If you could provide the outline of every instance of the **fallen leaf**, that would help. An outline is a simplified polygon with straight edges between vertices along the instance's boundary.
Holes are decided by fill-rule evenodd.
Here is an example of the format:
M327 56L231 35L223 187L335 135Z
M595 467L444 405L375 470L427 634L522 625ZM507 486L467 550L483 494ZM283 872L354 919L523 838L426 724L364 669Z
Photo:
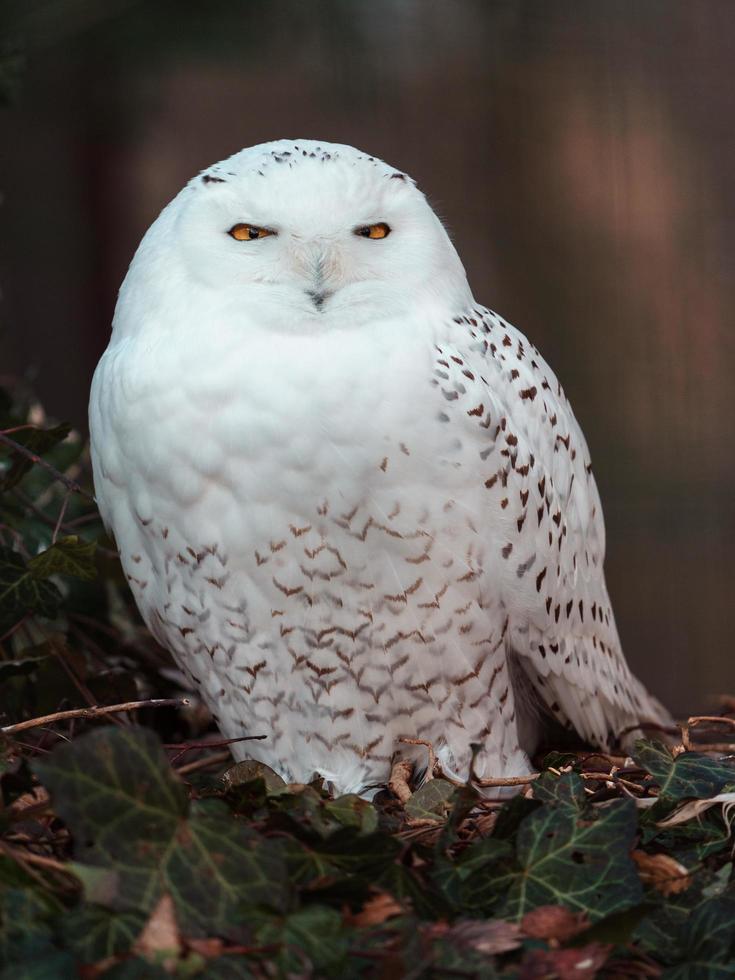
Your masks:
M142 932L138 938L133 948L135 953L148 958L158 957L159 954L168 954L164 961L164 966L170 973L174 971L181 949L181 941L175 915L173 899L169 893L165 892L154 908Z
M521 931L518 924L499 919L489 920L468 920L456 922L445 936L459 946L472 949L484 955L494 955L517 949L522 943Z
M594 943L582 947L556 950L535 950L523 961L518 976L519 980L573 980L595 980L606 961L613 946Z
M432 923L422 930L424 936L431 940L450 940L455 947L478 952L484 955L493 955L510 951L519 948L522 944L523 938L520 926L515 923L499 919L482 920L472 919L470 920L459 920L452 925L444 920Z
M726 806L735 802L735 793L730 792L718 794L708 799L690 801L683 804L662 820L656 822L656 826L663 828L669 828L686 822L698 816L712 807L720 803Z
M405 913L405 909L389 893L380 891L375 894L365 902L361 910L356 914L346 916L346 921L351 925L363 927L382 924L388 919Z
M215 937L210 938L203 938L199 939L193 938L186 940L187 947L197 954L206 958L213 958L221 955L224 948L224 944L221 938Z
M583 913L575 913L563 906L557 905L543 905L525 914L521 922L521 929L528 937L547 940L556 940L560 943L564 943L585 929L589 924L586 917Z
M50 803L50 797L47 791L41 786L38 786L29 792L23 794L15 800L10 808L11 816L15 819L22 815L24 810Z
M631 855L637 866L641 879L665 896L678 894L688 889L693 882L686 868L671 856L662 853L651 855L639 850L634 850Z

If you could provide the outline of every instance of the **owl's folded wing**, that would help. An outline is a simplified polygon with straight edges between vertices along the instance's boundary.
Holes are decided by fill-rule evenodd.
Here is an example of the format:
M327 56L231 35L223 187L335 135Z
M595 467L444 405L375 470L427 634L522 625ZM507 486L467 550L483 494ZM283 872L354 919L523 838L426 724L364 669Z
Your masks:
M493 313L479 309L455 321L456 350L437 355L451 366L445 384L450 386L456 372L458 397L467 406L465 420L477 441L486 491L487 526L492 528L493 579L500 582L509 616L509 646L547 709L597 745L604 746L626 729L643 721L668 724L669 716L632 674L623 655L604 579L605 530L599 496L592 472L586 442L557 378L532 344L517 330Z

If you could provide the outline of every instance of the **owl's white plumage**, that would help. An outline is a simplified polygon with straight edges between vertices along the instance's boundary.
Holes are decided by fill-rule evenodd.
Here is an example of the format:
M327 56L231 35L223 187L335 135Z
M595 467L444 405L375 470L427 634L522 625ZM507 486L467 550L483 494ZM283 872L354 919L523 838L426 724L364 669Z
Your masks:
M478 775L523 775L547 713L572 726L598 746L639 721L662 721L666 714L630 673L622 654L604 580L604 523L583 436L554 373L522 333L473 301L459 257L423 195L406 175L350 147L296 140L265 144L239 153L190 181L147 232L121 289L111 341L94 375L90 411L97 500L114 533L134 596L149 627L195 684L226 735L265 734L266 740L239 744L239 754L260 758L291 780L306 781L319 772L339 791L365 792L387 780L393 755L422 756L399 740L404 736L430 741L447 771L466 778L473 742L484 746L474 762ZM227 231L240 222L275 232L255 241L236 241ZM362 237L354 230L382 221L391 229L381 241Z

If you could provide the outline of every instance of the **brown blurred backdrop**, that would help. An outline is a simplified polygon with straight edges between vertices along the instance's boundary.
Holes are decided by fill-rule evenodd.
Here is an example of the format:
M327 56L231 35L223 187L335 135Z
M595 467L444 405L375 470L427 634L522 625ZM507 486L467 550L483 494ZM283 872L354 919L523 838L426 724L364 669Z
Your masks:
M526 331L560 375L590 443L608 524L608 580L627 655L645 681L677 712L703 708L717 692L735 693L735 652L732 648L735 523L735 451L733 286L735 134L735 0L282 0L5 0L0 10L5 50L24 49L26 62L17 96L0 114L0 288L0 372L30 373L49 411L84 428L88 386L96 360L106 344L116 291L139 238L164 204L196 171L244 146L284 135L353 143L413 174L444 218L465 262L476 296Z

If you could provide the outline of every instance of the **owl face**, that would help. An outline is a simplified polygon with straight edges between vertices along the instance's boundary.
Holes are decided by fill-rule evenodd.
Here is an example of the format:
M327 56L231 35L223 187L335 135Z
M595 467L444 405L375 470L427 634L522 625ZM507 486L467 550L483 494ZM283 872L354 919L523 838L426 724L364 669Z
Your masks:
M208 301L230 310L247 308L262 321L317 330L349 322L352 326L374 319L404 315L408 308L415 312L423 298L433 310L442 297L451 309L461 308L470 296L463 267L439 219L409 176L349 146L297 140L272 142L244 150L194 178L150 229L146 251L175 257L189 288L207 291Z

